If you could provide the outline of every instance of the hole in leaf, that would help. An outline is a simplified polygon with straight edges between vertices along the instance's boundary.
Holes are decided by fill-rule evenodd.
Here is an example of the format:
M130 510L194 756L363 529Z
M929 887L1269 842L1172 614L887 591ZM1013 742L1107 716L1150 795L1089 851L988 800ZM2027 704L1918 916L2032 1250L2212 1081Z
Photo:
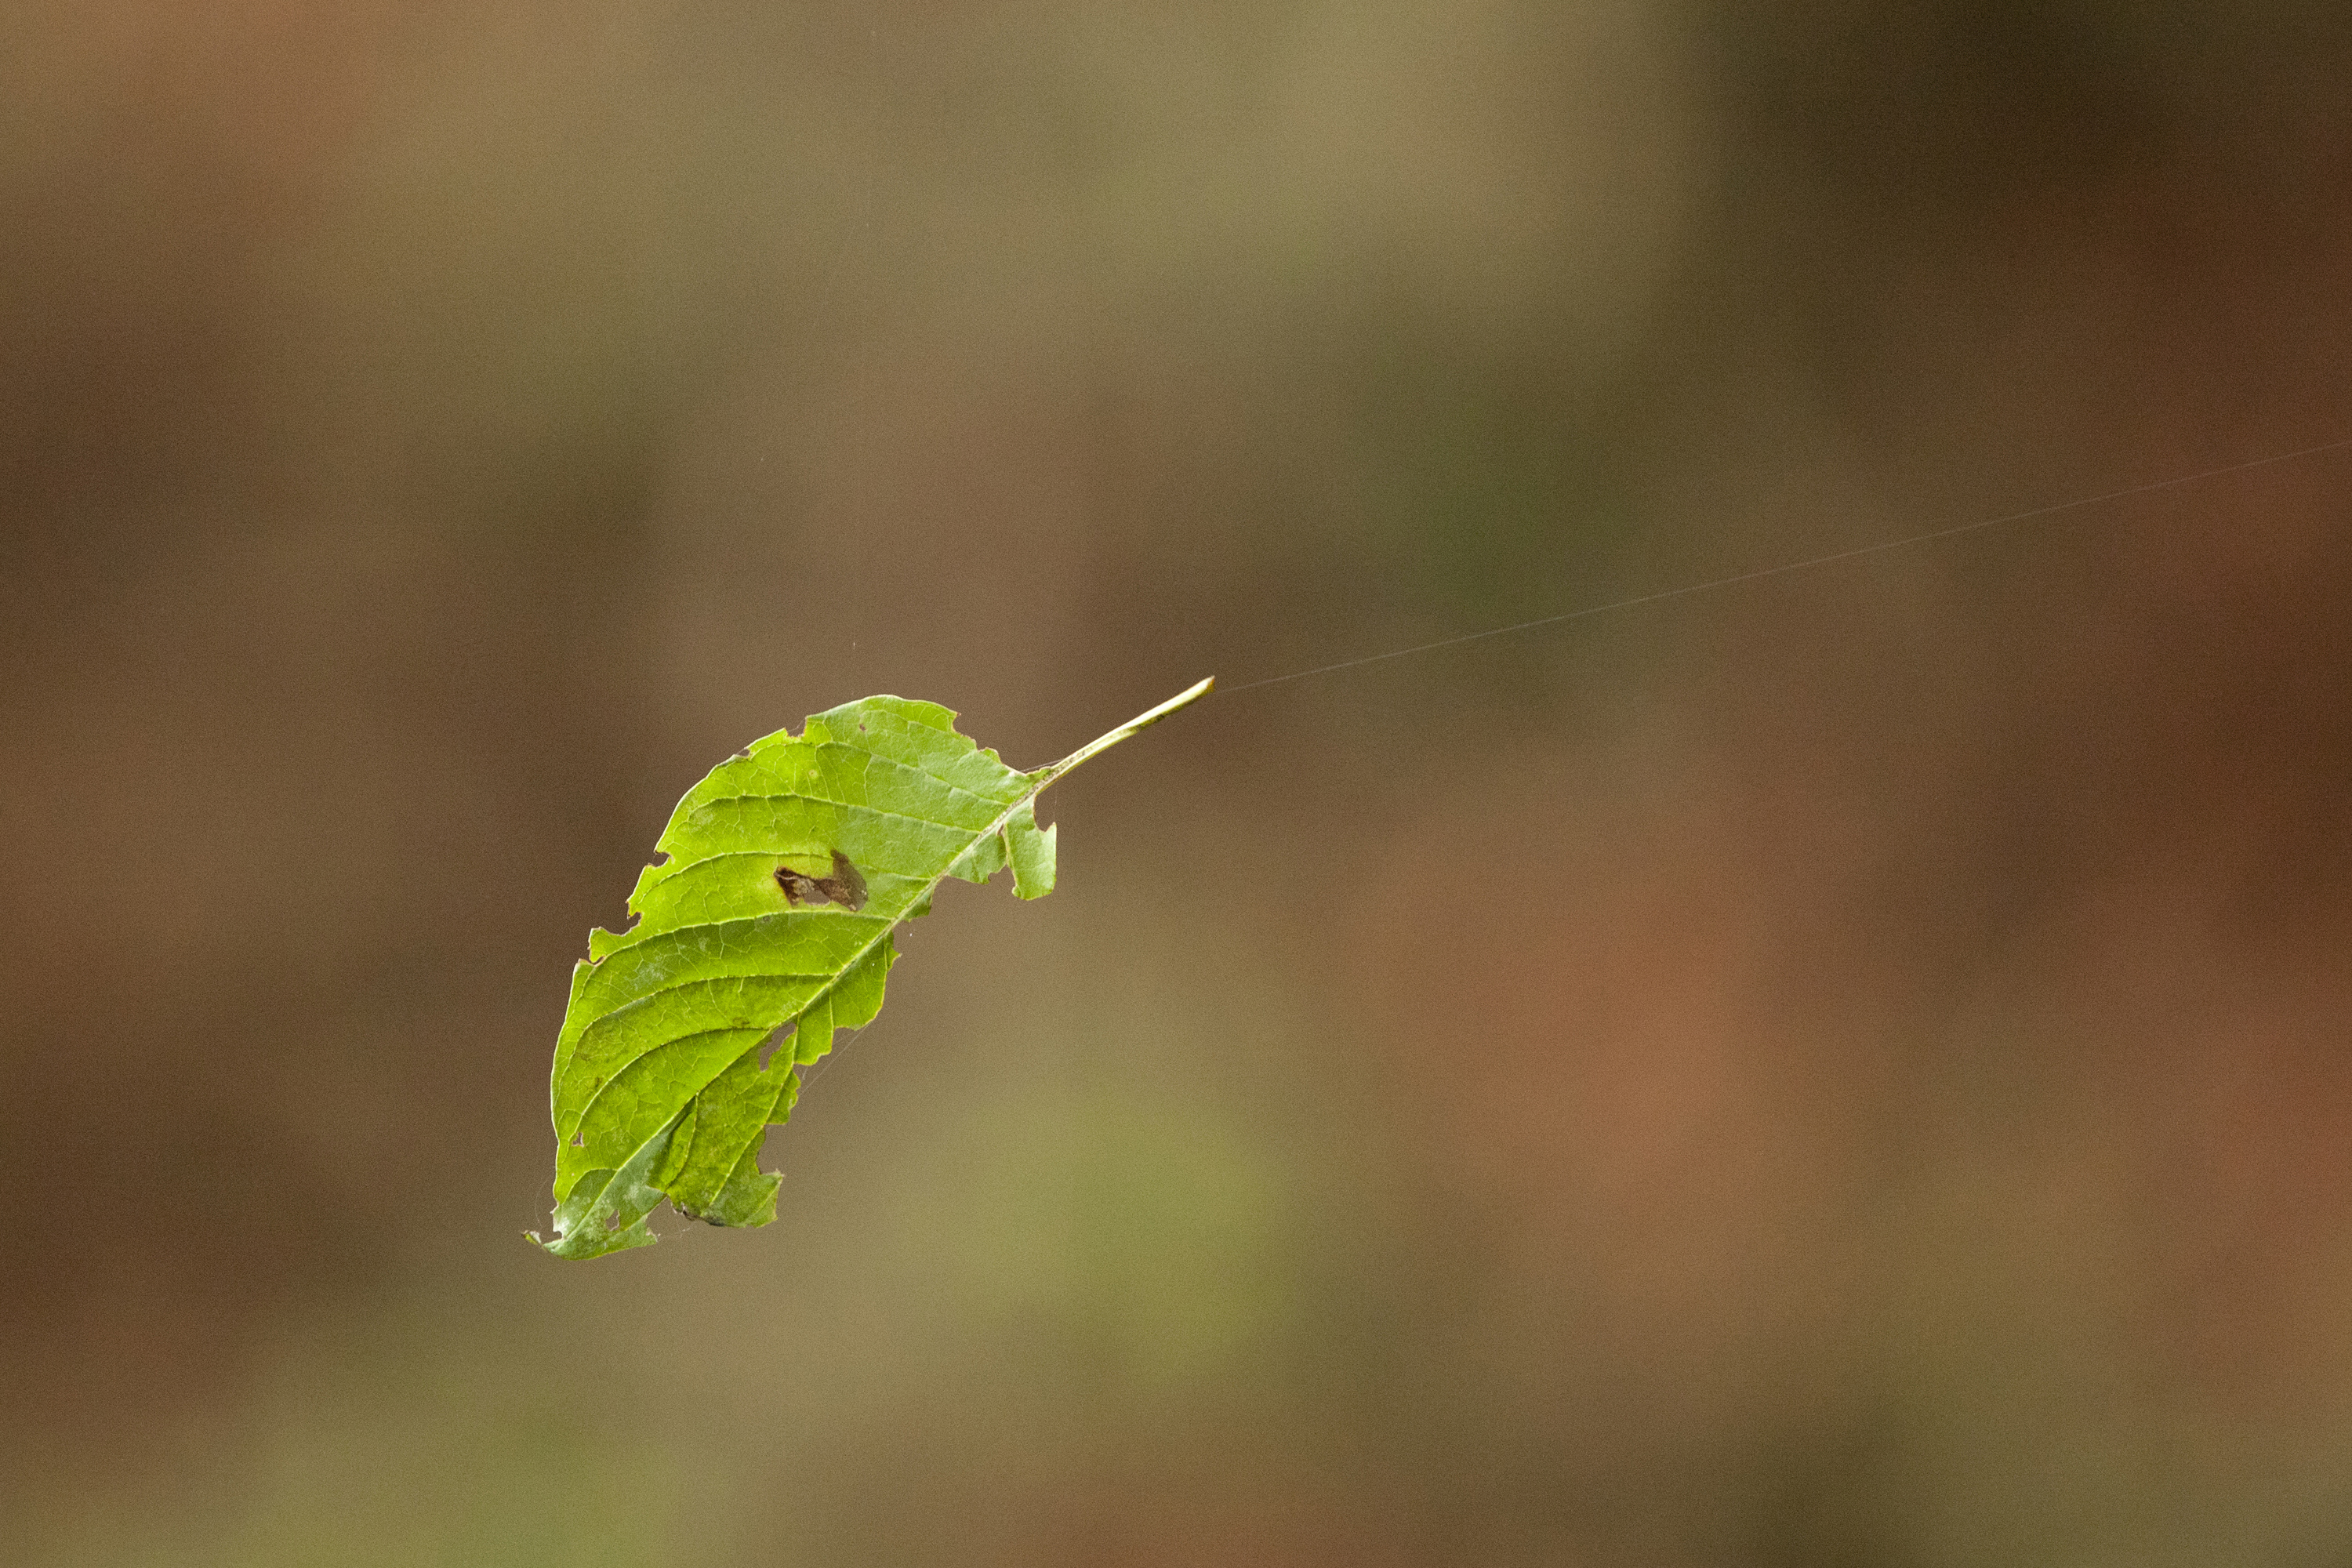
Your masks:
M576 1132L570 1142L570 1146L576 1148L584 1148L584 1131Z
M833 872L827 877L812 877L787 865L779 867L774 874L790 904L834 902L854 911L862 909L866 900L866 888L863 877L846 857L837 849L832 852Z
M608 1215L605 1224L606 1232L615 1231L623 1227L624 1216L620 1212L615 1211Z

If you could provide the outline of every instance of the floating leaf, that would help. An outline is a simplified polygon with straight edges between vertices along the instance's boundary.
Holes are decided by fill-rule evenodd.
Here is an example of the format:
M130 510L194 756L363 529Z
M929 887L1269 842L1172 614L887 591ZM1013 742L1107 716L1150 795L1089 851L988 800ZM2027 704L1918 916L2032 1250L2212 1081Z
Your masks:
M761 1226L773 1218L778 1178L757 1164L766 1129L787 1120L798 1092L798 1070L831 1050L835 1031L866 1024L881 1007L898 927L928 912L937 886L949 876L981 883L1009 865L1019 898L1041 898L1055 886L1056 830L1035 822L1038 794L1077 765L1208 692L1205 680L1050 766L1023 773L955 731L953 712L930 703L876 696L809 718L800 736L780 731L719 765L680 801L629 901L635 922L622 932L592 931L587 959L576 965L554 1062L551 1094L557 1148L554 1239L531 1238L562 1258L589 1258L655 1241L646 1217L665 1196L678 1212L721 1226Z

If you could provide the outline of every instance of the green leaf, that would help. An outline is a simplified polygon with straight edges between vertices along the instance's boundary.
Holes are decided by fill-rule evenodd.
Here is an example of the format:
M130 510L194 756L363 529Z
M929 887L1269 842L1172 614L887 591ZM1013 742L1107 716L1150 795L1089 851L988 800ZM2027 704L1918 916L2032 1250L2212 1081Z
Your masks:
M798 1069L828 1053L837 1029L856 1029L879 1012L898 926L929 911L936 887L948 876L981 883L1009 865L1019 898L1042 898L1055 883L1055 828L1036 824L1037 795L1078 764L1209 692L1207 679L1048 767L1023 773L956 731L950 710L882 695L810 717L800 735L780 731L722 763L681 799L629 901L635 922L622 932L591 931L588 958L576 965L552 1068L551 1104L557 1143L553 1238L530 1237L562 1258L589 1258L654 1242L646 1216L666 1197L678 1212L721 1226L763 1226L774 1217L778 1178L757 1164L767 1127L787 1120L798 1092Z

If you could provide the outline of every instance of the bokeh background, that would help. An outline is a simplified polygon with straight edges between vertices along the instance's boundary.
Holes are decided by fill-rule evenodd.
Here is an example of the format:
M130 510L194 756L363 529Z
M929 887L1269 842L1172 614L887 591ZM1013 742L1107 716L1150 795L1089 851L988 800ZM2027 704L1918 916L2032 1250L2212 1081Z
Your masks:
M744 741L872 690L940 700L1017 764L1043 763L1209 672L1233 684L2352 437L2352 12L2328 1L1367 0L938 5L700 0L30 0L0 20L0 1562L34 1564L1583 1564L1670 1568L2352 1564L2352 450L2326 453L1734 588L1214 698L1059 786L1065 885L1042 905L959 889L908 938L887 1011L818 1077L769 1159L787 1175L777 1225L564 1266L520 1239L547 1211L546 1071L572 961L621 903L675 797Z

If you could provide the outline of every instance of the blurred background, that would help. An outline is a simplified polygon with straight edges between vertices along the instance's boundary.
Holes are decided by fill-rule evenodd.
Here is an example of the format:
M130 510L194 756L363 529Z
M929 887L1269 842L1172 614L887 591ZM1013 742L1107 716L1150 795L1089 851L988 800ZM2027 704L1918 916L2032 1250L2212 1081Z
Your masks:
M980 742L1033 767L1210 672L1228 685L2352 437L2352 13L2327 0L1200 0L1180 5L33 0L0 22L0 1137L15 1210L0 1275L0 1562L33 1564L1589 1564L1647 1568L2352 1564L2352 460L2340 450L1660 605L1213 698L1057 787L1064 885L1042 905L961 888L907 938L888 1010L829 1066L767 1153L786 1176L778 1224L567 1266L520 1240L548 1212L547 1071L572 962L622 904L675 798L744 742L869 691L945 701Z

